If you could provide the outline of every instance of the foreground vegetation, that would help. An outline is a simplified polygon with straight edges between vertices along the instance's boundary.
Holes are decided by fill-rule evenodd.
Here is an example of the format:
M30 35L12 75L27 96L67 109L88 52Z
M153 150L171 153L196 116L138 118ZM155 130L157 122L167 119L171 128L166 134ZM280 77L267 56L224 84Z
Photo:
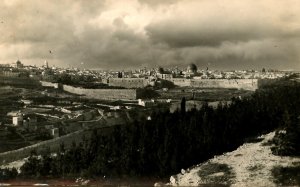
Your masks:
M300 123L295 120L291 120L289 114L285 113L283 117L284 117L284 124L281 128L277 130L275 136L271 142L275 145L271 148L273 154L283 156L300 156L300 148L299 144L300 140ZM297 120L300 121L300 115Z
M204 104L200 110L194 110L185 112L185 99L182 100L181 109L173 113L166 111L153 112L150 120L143 119L138 121L137 120L126 125L114 127L113 133L106 135L98 135L96 131L92 134L91 139L83 139L82 143L73 145L70 150L65 150L63 145L58 153L52 156L47 151L39 157L33 152L21 169L21 176L26 177L48 176L53 177L81 176L88 177L152 176L163 177L177 172L181 169L202 162L215 155L235 149L250 137L265 133L288 124L298 124L297 120L300 110L300 85L297 83L274 85L255 92L251 97L243 98L233 98L230 105L220 105L215 109ZM299 151L297 147L292 148Z
M273 168L272 170L272 174L275 179L276 179L275 182L277 185L284 186L299 186L300 184L300 163L295 163L293 167L282 167L278 166Z

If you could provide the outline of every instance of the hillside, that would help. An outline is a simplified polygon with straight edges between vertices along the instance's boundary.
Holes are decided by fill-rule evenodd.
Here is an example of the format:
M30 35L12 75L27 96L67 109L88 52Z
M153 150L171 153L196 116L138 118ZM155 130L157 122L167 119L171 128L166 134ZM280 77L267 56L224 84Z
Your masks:
M173 186L197 186L203 184L222 184L236 186L265 186L288 185L299 185L300 179L299 166L300 168L300 157L285 157L273 155L271 151L271 145L267 142L274 137L275 133L274 132L258 137L259 142L253 143L246 143L238 148L237 150L218 156L216 156L208 161L186 170L182 170L181 173L174 176L171 176L169 184Z

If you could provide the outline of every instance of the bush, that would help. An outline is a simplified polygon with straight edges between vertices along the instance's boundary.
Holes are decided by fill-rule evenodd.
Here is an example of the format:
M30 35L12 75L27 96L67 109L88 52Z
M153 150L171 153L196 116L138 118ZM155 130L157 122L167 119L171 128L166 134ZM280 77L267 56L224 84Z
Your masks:
M283 128L284 130L277 131L273 139L273 143L276 145L271 148L273 154L283 156L300 156L300 146L298 145L300 141L300 123L298 122L294 122L295 120L291 121L289 114L286 111L284 115L285 116Z
M226 164L212 163L208 163L207 165L203 165L198 173L199 176L208 183L213 184L224 184L228 185L232 183L232 179L236 176L235 175L231 168ZM218 174L219 172L219 175L214 176L214 174Z
M0 169L0 181L2 180L6 180L13 179L17 177L18 173L16 169L17 168L12 168L8 169L10 168L6 168L4 169Z
M291 167L287 167L275 166L271 171L274 178L274 181L277 185L284 186L300 185L300 163L295 163L295 166Z

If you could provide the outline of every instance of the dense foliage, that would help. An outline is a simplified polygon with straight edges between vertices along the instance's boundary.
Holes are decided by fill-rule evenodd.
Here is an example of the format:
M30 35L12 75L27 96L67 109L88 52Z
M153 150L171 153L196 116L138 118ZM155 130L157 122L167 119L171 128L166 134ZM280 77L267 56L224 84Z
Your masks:
M154 89L161 89L165 88L169 89L174 88L176 87L173 82L167 80L161 79L155 83Z
M151 99L156 98L160 96L157 92L150 87L146 87L148 88L138 88L137 91L137 97L140 99Z
M27 177L40 176L107 176L166 176L178 172L181 168L185 168L201 162L213 156L236 148L243 143L245 139L251 137L274 130L287 122L286 114L288 113L289 120L293 122L297 119L300 109L300 85L296 83L292 85L284 85L271 87L255 92L251 97L243 98L233 98L230 105L220 103L216 110L204 103L201 109L184 112L177 111L173 113L166 111L153 113L150 120L143 120L135 121L126 125L114 127L113 133L106 135L100 135L95 131L90 140L84 139L81 144L72 146L69 150L65 150L63 144L56 156L50 156L50 154L43 154L40 158L33 154L21 169L23 175ZM181 105L185 109L184 99Z
M299 146L300 140L300 117L298 117L298 121L296 120L291 120L288 112L285 112L284 117L284 123L282 127L276 131L275 137L273 138L272 143L274 143L274 145L272 148L272 153L276 155L285 156L300 156L300 144Z
M299 186L300 184L300 163L295 163L294 166L285 166L287 167L275 166L271 171L273 176L275 180L276 185L281 186Z
M5 169L0 169L0 181L6 180L9 179L13 179L17 177L18 173L18 171L14 168L11 169L7 168L3 168Z

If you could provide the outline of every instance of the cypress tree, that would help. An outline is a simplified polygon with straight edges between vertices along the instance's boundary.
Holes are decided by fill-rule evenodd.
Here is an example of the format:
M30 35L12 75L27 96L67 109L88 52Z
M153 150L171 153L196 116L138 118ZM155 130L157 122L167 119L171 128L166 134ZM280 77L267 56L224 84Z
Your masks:
M182 115L184 115L186 111L186 100L184 96L181 101L181 111Z

